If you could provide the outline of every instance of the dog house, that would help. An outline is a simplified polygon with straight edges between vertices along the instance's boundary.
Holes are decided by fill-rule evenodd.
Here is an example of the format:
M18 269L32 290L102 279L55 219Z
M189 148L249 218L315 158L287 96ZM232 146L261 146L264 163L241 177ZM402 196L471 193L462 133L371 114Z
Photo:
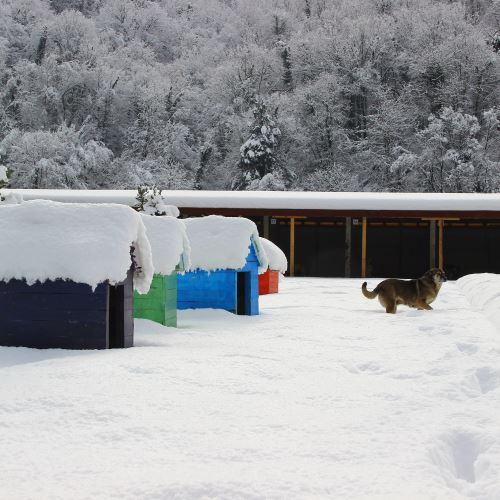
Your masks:
M259 294L263 295L267 294L278 293L279 289L279 277L280 273L283 274L287 271L288 264L287 259L283 251L276 245L267 239L261 237L260 239L268 259L269 265L265 273L259 274Z
M241 315L259 315L258 290L258 274L265 271L268 266L267 258L261 244L255 224L248 219L216 216L198 218L184 219L191 248L191 271L178 275L178 309L187 309L208 308L223 309Z
M128 347L133 346L133 287L143 293L148 291L153 272L150 247L141 216L129 207L118 205L69 204L38 200L15 205L0 206L0 325L0 345L42 348L97 349Z
M151 244L154 274L150 289L147 294L134 293L134 317L152 320L166 326L177 327L177 273L189 268L189 256L190 250L184 223L174 217L164 216L142 215L148 238Z

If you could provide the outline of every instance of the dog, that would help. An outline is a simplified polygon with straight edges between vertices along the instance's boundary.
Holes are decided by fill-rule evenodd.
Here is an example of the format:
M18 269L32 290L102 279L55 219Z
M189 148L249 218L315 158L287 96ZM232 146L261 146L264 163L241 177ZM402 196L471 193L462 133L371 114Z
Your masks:
M417 279L408 280L392 279L387 279L378 284L376 288L372 291L367 290L367 282L362 283L362 292L365 297L369 299L373 299L378 296L380 304L385 308L387 313L395 314L397 310L397 306L401 304L414 308L428 310L432 310L431 304L436 298L443 282L447 281L444 271L438 268L432 268L426 272L423 276Z

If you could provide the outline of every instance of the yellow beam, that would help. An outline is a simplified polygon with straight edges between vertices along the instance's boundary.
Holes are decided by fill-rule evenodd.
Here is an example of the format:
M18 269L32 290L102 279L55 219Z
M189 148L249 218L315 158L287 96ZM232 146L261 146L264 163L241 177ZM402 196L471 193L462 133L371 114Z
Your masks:
M443 243L444 222L445 221L441 219L439 220L438 221L438 268L443 269L444 262Z
M363 216L362 221L362 244L361 267L361 277L364 278L366 277L366 260L367 238L367 218Z
M294 276L295 272L295 217L290 217L290 260L289 264L290 276Z

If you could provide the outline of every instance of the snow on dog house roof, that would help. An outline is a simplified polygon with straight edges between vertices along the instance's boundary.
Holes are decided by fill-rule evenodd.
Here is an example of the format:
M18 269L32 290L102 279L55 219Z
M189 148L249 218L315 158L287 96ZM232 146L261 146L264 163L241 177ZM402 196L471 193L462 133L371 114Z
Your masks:
M147 236L151 245L154 272L165 275L171 274L179 264L181 269L187 269L190 265L190 247L186 232L185 224L182 221L170 216L157 216L141 214L146 230Z
M225 217L212 215L207 217L184 219L191 248L191 270L199 269L207 271L212 271L224 269L239 269L244 267L249 251L249 246L253 243L260 266L258 272L265 272L269 264L261 243L255 223L245 218L237 217Z
M23 279L29 284L59 279L88 284L94 288L101 282L107 281L111 284L123 282L131 265L130 249L133 245L135 264L134 287L141 293L146 293L149 289L153 273L151 249L141 216L130 207L110 204L66 204L43 200L35 200L16 205L5 205L0 207L0 280Z
M500 193L410 193L364 192L301 192L251 191L221 191L179 190L177 191L163 191L162 194L170 203L179 207L182 213L198 214L216 211L221 214L238 214L299 215L330 214L359 216L364 215L389 215L443 216L450 214L467 216L475 213L479 216L500 216ZM37 199L42 198L70 202L111 202L132 205L136 203L136 190L32 190L24 189L15 191L21 193L25 199Z
M287 270L288 266L288 262L286 256L282 250L278 246L272 242L266 239L261 237L260 240L266 254L268 258L269 264L269 269L273 271L278 271L284 274Z

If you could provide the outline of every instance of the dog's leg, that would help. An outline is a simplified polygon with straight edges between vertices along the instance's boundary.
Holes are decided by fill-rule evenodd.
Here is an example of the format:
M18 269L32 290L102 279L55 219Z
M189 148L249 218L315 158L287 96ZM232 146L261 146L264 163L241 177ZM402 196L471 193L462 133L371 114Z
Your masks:
M397 304L395 301L386 305L386 313L395 314L396 314L397 310Z
M425 301L421 300L417 303L418 308L422 310L433 310L433 308L428 304Z

